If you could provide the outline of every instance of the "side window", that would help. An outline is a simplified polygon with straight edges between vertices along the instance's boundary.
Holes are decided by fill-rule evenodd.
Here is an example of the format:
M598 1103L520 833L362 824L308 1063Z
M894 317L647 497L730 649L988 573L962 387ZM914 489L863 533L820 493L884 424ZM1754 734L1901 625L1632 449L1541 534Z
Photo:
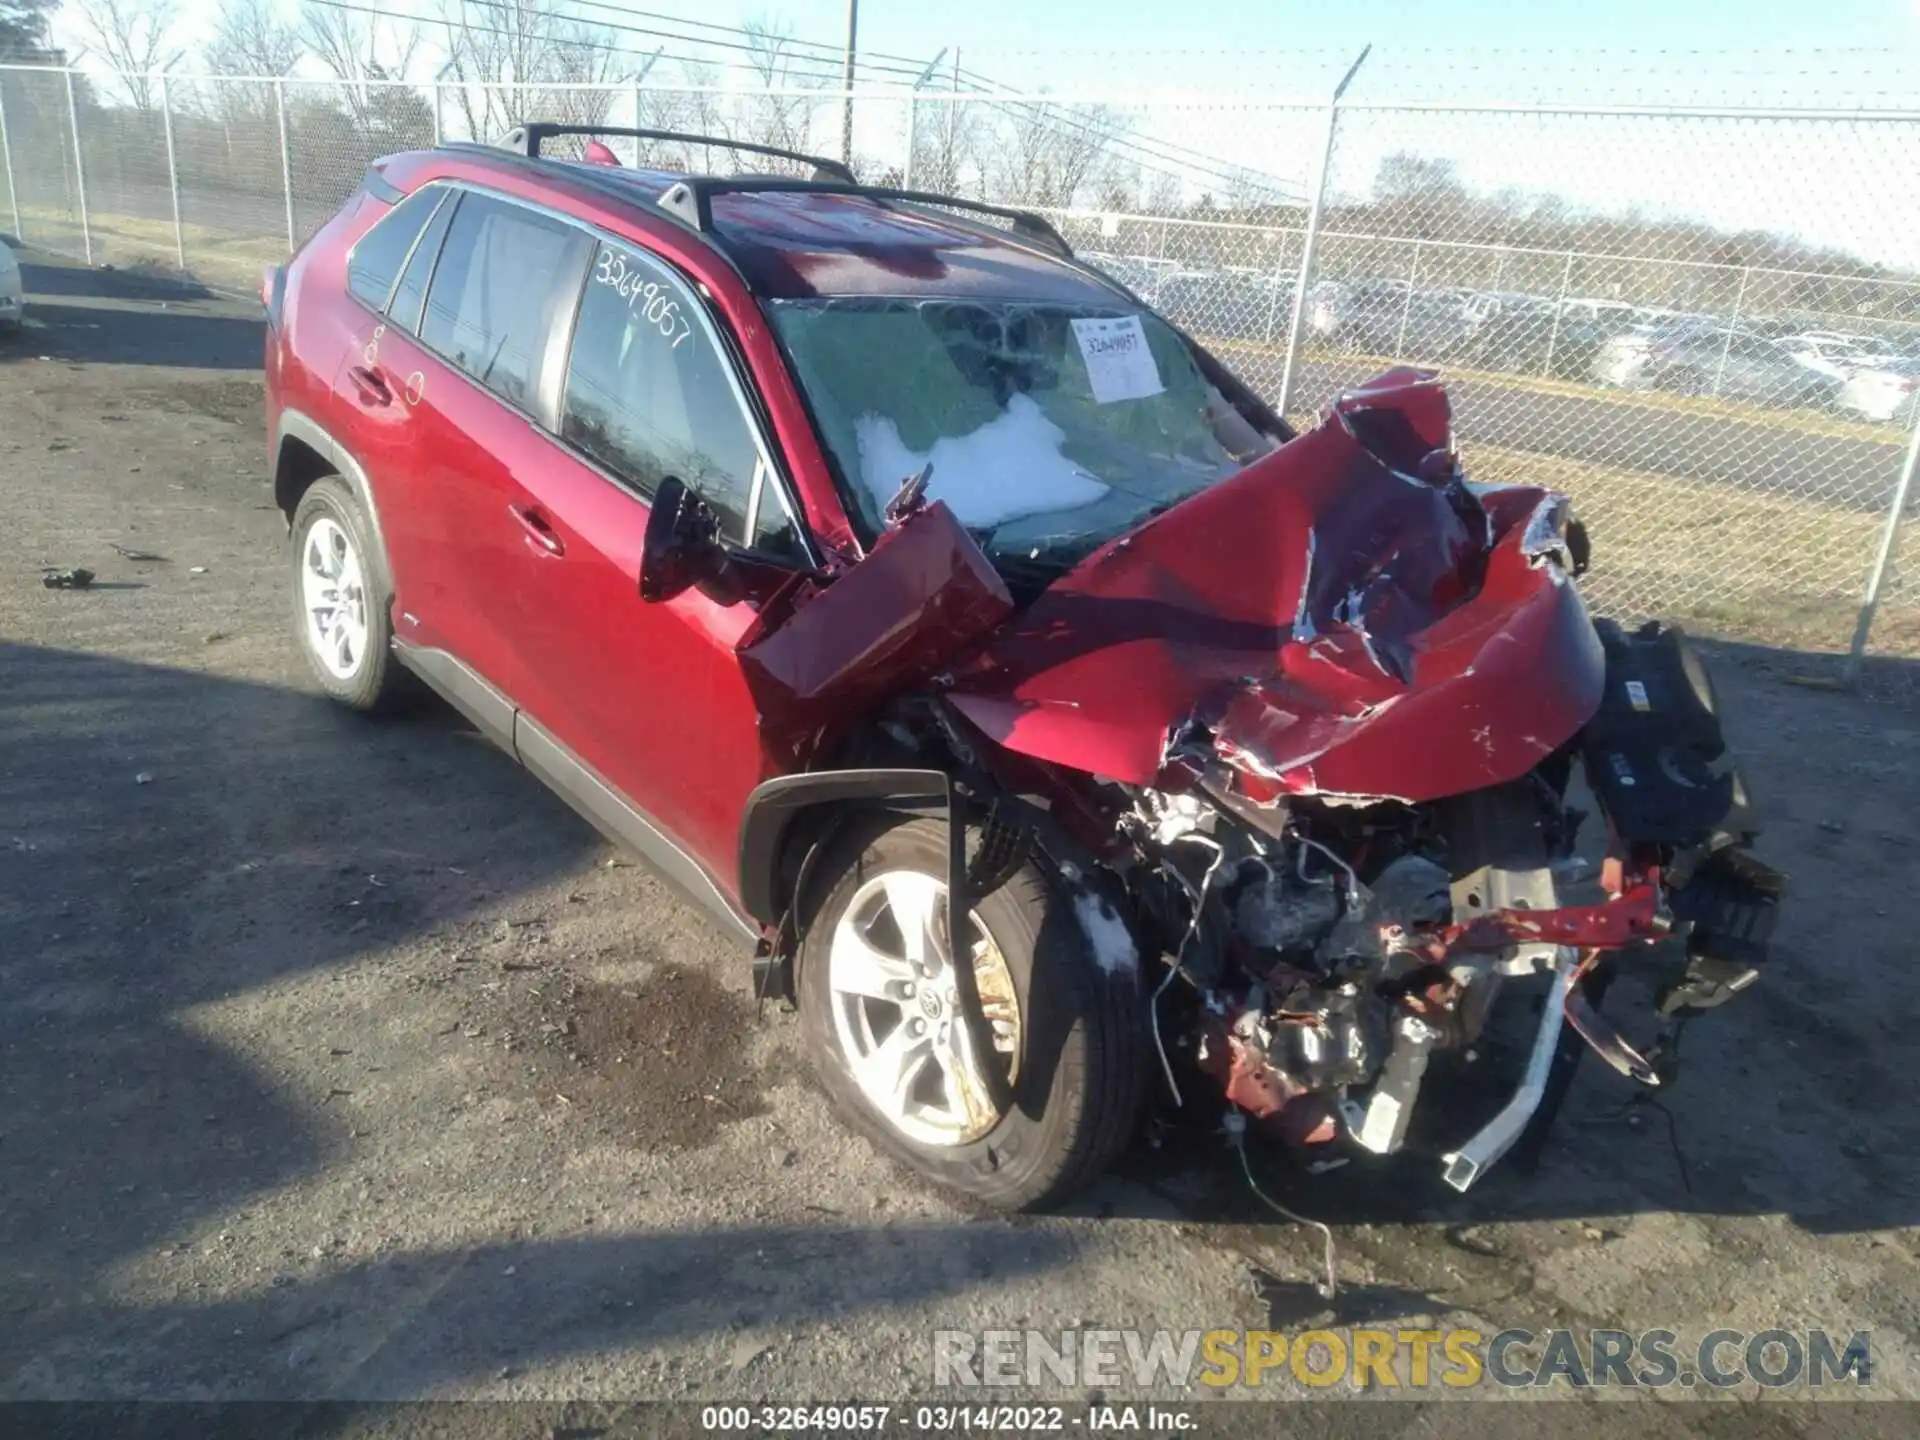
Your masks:
M348 261L348 285L353 294L377 310L385 308L396 279L417 238L446 194L445 187L425 187L403 200L363 235L353 248Z
M449 191L416 244L396 287L388 307L389 317L396 326L411 332L418 332L426 290L446 233L461 201L459 191Z
M533 408L541 362L560 298L576 295L580 271L591 242L582 230L482 194L465 195L451 224L432 275L420 335L434 349L486 388L522 408Z
M780 556L797 552L792 527L768 476L751 537L747 526L761 457L728 374L729 360L715 345L685 284L663 266L626 247L602 243L586 282L573 337L561 422L563 438L649 495L665 477L676 476L706 499L721 518L727 539Z

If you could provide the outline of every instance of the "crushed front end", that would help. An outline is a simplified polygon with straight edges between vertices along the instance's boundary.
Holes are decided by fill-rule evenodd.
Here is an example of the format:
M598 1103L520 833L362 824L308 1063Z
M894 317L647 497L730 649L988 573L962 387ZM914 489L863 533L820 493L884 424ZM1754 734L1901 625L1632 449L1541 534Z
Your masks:
M1447 1141L1442 1160L1446 1182L1463 1191L1529 1132L1542 1133L1565 1086L1551 1084L1557 1052L1583 1044L1628 1078L1651 1087L1669 1080L1677 1025L1746 987L1759 973L1783 880L1749 851L1755 827L1740 774L1727 760L1704 674L1679 631L1650 629L1631 635L1602 624L1608 672L1603 706L1577 736L1520 779L1464 795L1416 804L1299 797L1260 807L1235 794L1229 765L1195 763L1189 788L1138 790L1127 825L1136 862L1129 886L1168 960L1151 994L1154 1037L1176 1098L1191 1103L1178 1074L1194 1068L1269 1135L1293 1145L1393 1153L1404 1146L1432 1059L1445 1052L1474 1053L1503 994L1539 1000L1509 1101L1488 1121ZM1642 963L1673 972L1656 997L1658 1029L1649 1045L1632 1043L1596 1007L1615 966ZM1604 856L1595 865L1578 847L1583 815L1568 797L1583 777L1605 830ZM1427 1133L1448 1134L1444 1110Z
M1589 545L1564 496L1530 487L1475 486L1454 457L1446 398L1432 375L1400 371L1339 399L1316 430L1097 555L1053 587L995 641L976 678L961 676L950 702L989 738L1013 752L1092 774L1119 836L1104 862L1122 878L1149 967L1150 1027L1166 1086L1186 1106L1200 1076L1269 1135L1294 1145L1400 1151L1419 1105L1452 1185L1463 1190L1529 1132L1543 1134L1582 1045L1645 1086L1670 1078L1677 1025L1747 986L1763 962L1784 879L1751 853L1758 822L1725 747L1710 681L1681 632L1653 626L1631 633L1588 616L1576 586ZM1430 1064L1486 1052L1489 1021L1524 1012L1528 990L1540 1001L1521 1038L1506 1106L1475 1127L1427 1080ZM1673 966L1639 1044L1599 1014L1598 1000L1619 965Z
M1671 1079L1677 1026L1748 986L1763 965L1784 879L1751 852L1758 827L1743 779L1727 754L1711 683L1682 633L1652 625L1632 633L1589 616L1575 582L1589 560L1587 538L1566 497L1533 487L1474 485L1461 470L1438 377L1400 370L1338 398L1321 424L1096 549L1022 605L944 503L925 503L923 474L869 556L837 579L768 609L741 652L771 754L809 768L829 749L862 775L938 775L950 833L947 895L977 899L1037 850L1081 910L1126 921L1128 944L1086 923L1091 951L1138 964L1153 1066L1178 1111L1211 1121L1224 1098L1235 1137L1246 1125L1324 1158L1398 1152L1415 1141L1439 1154L1446 1182L1463 1191L1527 1135L1541 1136L1584 1048L1647 1087ZM1671 969L1633 1040L1598 1009L1606 984L1623 965ZM1449 1093L1441 1071L1505 1048L1514 1054L1498 1112L1478 1117ZM797 923L768 909L768 965L784 965Z

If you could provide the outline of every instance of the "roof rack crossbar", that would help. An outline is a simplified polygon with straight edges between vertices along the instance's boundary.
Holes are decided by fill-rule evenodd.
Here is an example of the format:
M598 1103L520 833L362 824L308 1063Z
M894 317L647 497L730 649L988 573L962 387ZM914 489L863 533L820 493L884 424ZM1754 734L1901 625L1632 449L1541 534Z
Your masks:
M536 121L515 127L501 140L501 147L537 160L545 140L560 136L609 136L703 145L782 158L813 166L816 177L824 176L851 185L858 182L849 167L837 160L782 148L723 137L654 129Z
M1075 258L1071 247L1053 224L1034 212L936 193L844 182L769 178L688 176L676 182L659 197L659 206L703 234L712 228L711 198L720 194L763 193L790 193L855 196L868 199L933 205L987 214L1009 221L1015 233L1068 259Z

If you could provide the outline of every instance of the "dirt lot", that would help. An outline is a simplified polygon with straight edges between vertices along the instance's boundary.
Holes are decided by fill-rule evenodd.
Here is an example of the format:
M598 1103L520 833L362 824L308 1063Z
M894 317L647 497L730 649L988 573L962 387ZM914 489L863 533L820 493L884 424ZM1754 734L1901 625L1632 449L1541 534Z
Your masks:
M252 308L37 262L27 279L41 327L0 346L0 1168L0 1398L188 1397L904 1398L930 1389L933 1328L1299 1326L1321 1309L1306 1290L1318 1242L1266 1218L1207 1134L1146 1146L1072 1214L1015 1221L973 1215L902 1177L836 1124L805 1070L791 1016L754 1013L744 958L487 744L442 712L379 725L330 709L310 688L289 635L281 521L264 484ZM1588 1065L1537 1178L1499 1172L1466 1198L1438 1187L1431 1159L1311 1180L1266 1166L1272 1193L1335 1223L1348 1292L1337 1319L1394 1324L1872 1330L1875 1394L1920 1398L1919 1122L1910 1103L1919 1055L1907 888L1919 874L1920 722L1912 712L1791 685L1791 654L1723 649L1719 668L1734 737L1772 821L1764 849L1795 876L1774 970L1754 993L1689 1032L1686 1071L1663 1109L1629 1104L1625 1083ZM1644 1433L1799 1433L1805 1411L1643 1403L1612 1418ZM97 570L87 593L42 589L43 565ZM1421 1411L1420 1434L1467 1433L1441 1406Z

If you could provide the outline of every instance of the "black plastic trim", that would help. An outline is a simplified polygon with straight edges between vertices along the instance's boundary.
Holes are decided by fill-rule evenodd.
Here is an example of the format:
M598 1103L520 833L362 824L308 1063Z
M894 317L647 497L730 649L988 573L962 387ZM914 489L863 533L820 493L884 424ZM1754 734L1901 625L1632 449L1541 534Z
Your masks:
M468 719L492 741L510 754L514 753L514 705L509 698L462 661L443 649L417 646L395 637L390 644L396 659Z
M859 804L883 808L944 813L949 806L950 777L943 771L903 769L860 769L800 773L771 779L757 786L748 799L740 831L738 893L748 915L768 926L777 923L785 906L776 892L780 857L787 830L802 812L822 805Z
M524 712L516 712L513 721L513 748L521 763L602 833L646 860L650 866L719 922L724 929L752 944L760 938L756 927L723 892L710 874L613 786Z
M853 183L759 177L689 176L670 187L657 201L660 207L704 234L712 229L711 199L714 195L780 193L838 195L881 201L940 206L989 215L1010 221L1015 235L1053 251L1059 258L1074 259L1070 245L1052 224L1034 212L935 193Z
M368 168L362 186L371 197L390 205L396 205L407 197L407 193L396 186L390 181L376 168Z
M526 123L511 130L502 140L501 147L534 159L541 158L541 145L547 139L559 136L611 136L695 144L787 159L813 166L817 174L837 177L850 185L858 182L848 165L838 160L759 143L748 142L726 137L652 129L589 124L573 124L541 121Z

